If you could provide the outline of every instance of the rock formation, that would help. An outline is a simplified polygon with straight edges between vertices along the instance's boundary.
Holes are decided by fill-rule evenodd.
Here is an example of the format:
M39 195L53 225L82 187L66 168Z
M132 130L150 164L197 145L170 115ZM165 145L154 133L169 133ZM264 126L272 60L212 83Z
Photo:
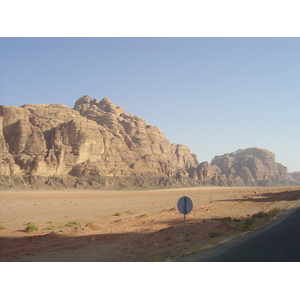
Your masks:
M121 188L171 186L176 187L187 185L192 186L205 184L210 185L246 185L265 184L270 177L274 183L281 183L290 180L298 181L297 176L291 177L285 167L275 162L275 155L269 151L257 148L251 148L215 157L210 164L207 162L199 163L195 154L192 154L188 147L180 144L171 144L157 127L149 125L142 118L125 112L124 108L115 105L109 99L105 98L100 101L84 96L76 101L73 109L57 104L43 104L39 105L29 104L18 107L0 105L0 187L28 186L71 187Z
M289 179L290 181L300 183L300 172L292 172L294 173L289 173Z
M299 184L300 182L292 179L285 166L275 161L275 154L269 151L269 150L254 147L225 154L220 156L216 156L212 159L211 164L203 163L198 166L197 171L199 180L204 180L208 183L226 186L226 185L233 186L248 185L246 186L257 185L266 185L270 184L274 185L295 184Z
M38 105L28 104L21 107L0 106L0 148L1 152L0 175L28 177L34 176L53 177L73 176L78 177L87 177L94 176L107 177L126 176L166 177L177 178L188 177L188 169L197 167L198 163L196 156L190 152L188 147L177 144L170 144L164 135L157 127L149 125L141 118L125 112L122 107L116 107L107 97L100 101L84 96L77 100L73 109L57 104Z

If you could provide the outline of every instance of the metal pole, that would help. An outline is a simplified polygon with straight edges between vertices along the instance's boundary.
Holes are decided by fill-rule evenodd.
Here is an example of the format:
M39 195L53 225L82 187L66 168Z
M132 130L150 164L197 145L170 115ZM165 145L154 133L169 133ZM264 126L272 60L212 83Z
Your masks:
M184 250L186 247L186 214L184 214Z
M187 212L186 205L186 196L184 199L184 248L186 248L186 210Z

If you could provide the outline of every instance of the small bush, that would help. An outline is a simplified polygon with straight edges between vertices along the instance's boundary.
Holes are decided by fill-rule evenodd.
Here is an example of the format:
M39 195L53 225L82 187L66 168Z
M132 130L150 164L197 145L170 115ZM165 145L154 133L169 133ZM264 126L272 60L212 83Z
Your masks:
M234 231L236 227L237 226L228 226L226 230L229 231Z
M248 219L247 219L242 223L235 226L236 230L236 231L241 232L249 231L255 228L256 227L257 227L256 223L257 223L255 219L250 218Z
M245 219L243 223L244 224L248 225L252 225L256 223L256 220L252 218L247 218L249 219Z
M236 233L240 233L252 230L259 226L261 226L265 224L266 223L265 220L263 220L256 218L250 218L243 221L241 221L241 223L234 226L229 226L227 229L227 231L232 231Z
M220 237L215 237L211 239L211 244L213 245L217 245L221 243L223 239L223 238L219 236Z
M235 219L232 219L233 222L241 222L241 219L233 218Z
M230 217L225 217L223 218L212 218L211 220L227 221L232 221L232 218Z
M212 238L222 236L226 233L225 232L224 230L216 230L209 232L209 237Z
M280 212L280 209L276 208L273 209L268 212L264 212L260 211L259 213L255 214L252 215L252 218L263 218L265 221L269 221L274 217Z
M268 217L272 218L278 215L281 210L279 208L276 208L272 209L272 210L268 212Z
M235 222L239 222L242 220L235 218L229 217L225 217L223 218L212 218L211 220L227 221L232 222L230 221Z
M274 213L278 213L282 210L279 208L274 208L269 212Z
M252 217L244 220L240 220L236 219L241 223L234 226L229 226L226 231L231 231L235 233L240 233L253 230L255 228L266 224L274 217L280 212L280 209L276 208L268 212L262 212L262 211L252 215Z
M31 232L38 231L39 229L39 227L32 222L29 222L26 228L25 229L26 232Z
M49 226L44 229L46 230L50 230L57 229L57 227L53 225L51 226Z
M120 212L114 214L116 215L113 216L122 216L122 213L118 213Z
M70 221L72 222L68 222L66 225L65 223L65 227L76 227L74 226L79 225L82 223L78 221Z
M190 253L195 253L199 252L203 249L203 245L199 243L198 243L194 244L194 245L190 247Z
M252 218L263 218L267 217L268 214L261 211L260 212L252 215Z
M0 230L2 230L6 229L6 226L4 225L0 225Z

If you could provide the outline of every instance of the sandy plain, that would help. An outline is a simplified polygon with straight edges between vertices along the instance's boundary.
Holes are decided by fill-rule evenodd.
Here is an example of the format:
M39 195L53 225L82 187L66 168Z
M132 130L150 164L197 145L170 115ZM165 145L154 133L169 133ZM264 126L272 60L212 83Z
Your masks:
M266 212L276 208L287 210L299 205L300 193L300 186L289 187L213 187L202 187L178 189L126 191L78 190L61 190L49 191L37 190L27 191L19 190L13 191L9 190L0 192L0 228L5 228L0 231L0 261L59 262L128 262L151 261L178 261L183 254L198 252L215 247L216 241L208 237L209 232L219 229L226 229L230 223L226 221L211 219L228 217L237 218L246 218L260 211ZM193 202L193 211L186 216L186 249L184 243L183 215L177 211L177 200L183 196L189 196ZM28 222L34 222L40 229L30 233L25 231ZM66 227L66 223L79 220L80 224L73 227Z

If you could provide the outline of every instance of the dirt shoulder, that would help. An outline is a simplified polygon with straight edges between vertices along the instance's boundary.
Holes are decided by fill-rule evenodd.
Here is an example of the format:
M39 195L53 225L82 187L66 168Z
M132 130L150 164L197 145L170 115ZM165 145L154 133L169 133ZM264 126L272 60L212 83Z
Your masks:
M182 196L187 196L192 199L194 207L191 213L187 216L187 247L184 251L199 252L209 245L217 244L219 240L209 238L209 233L215 230L225 230L231 223L220 219L227 217L243 219L261 211L267 212L273 209L287 209L297 205L300 194L300 187L273 187L269 190L265 187L239 188L203 187L180 189L136 191L69 190L53 191L3 191L0 195L0 226L7 228L0 230L0 261L84 261L88 262L99 261L113 262L120 261L161 261L170 260L183 254L183 216L178 212L176 207L178 199ZM30 221L39 227L39 231L31 232L26 232L25 228ZM81 223L71 227L65 227L70 221L77 221Z

